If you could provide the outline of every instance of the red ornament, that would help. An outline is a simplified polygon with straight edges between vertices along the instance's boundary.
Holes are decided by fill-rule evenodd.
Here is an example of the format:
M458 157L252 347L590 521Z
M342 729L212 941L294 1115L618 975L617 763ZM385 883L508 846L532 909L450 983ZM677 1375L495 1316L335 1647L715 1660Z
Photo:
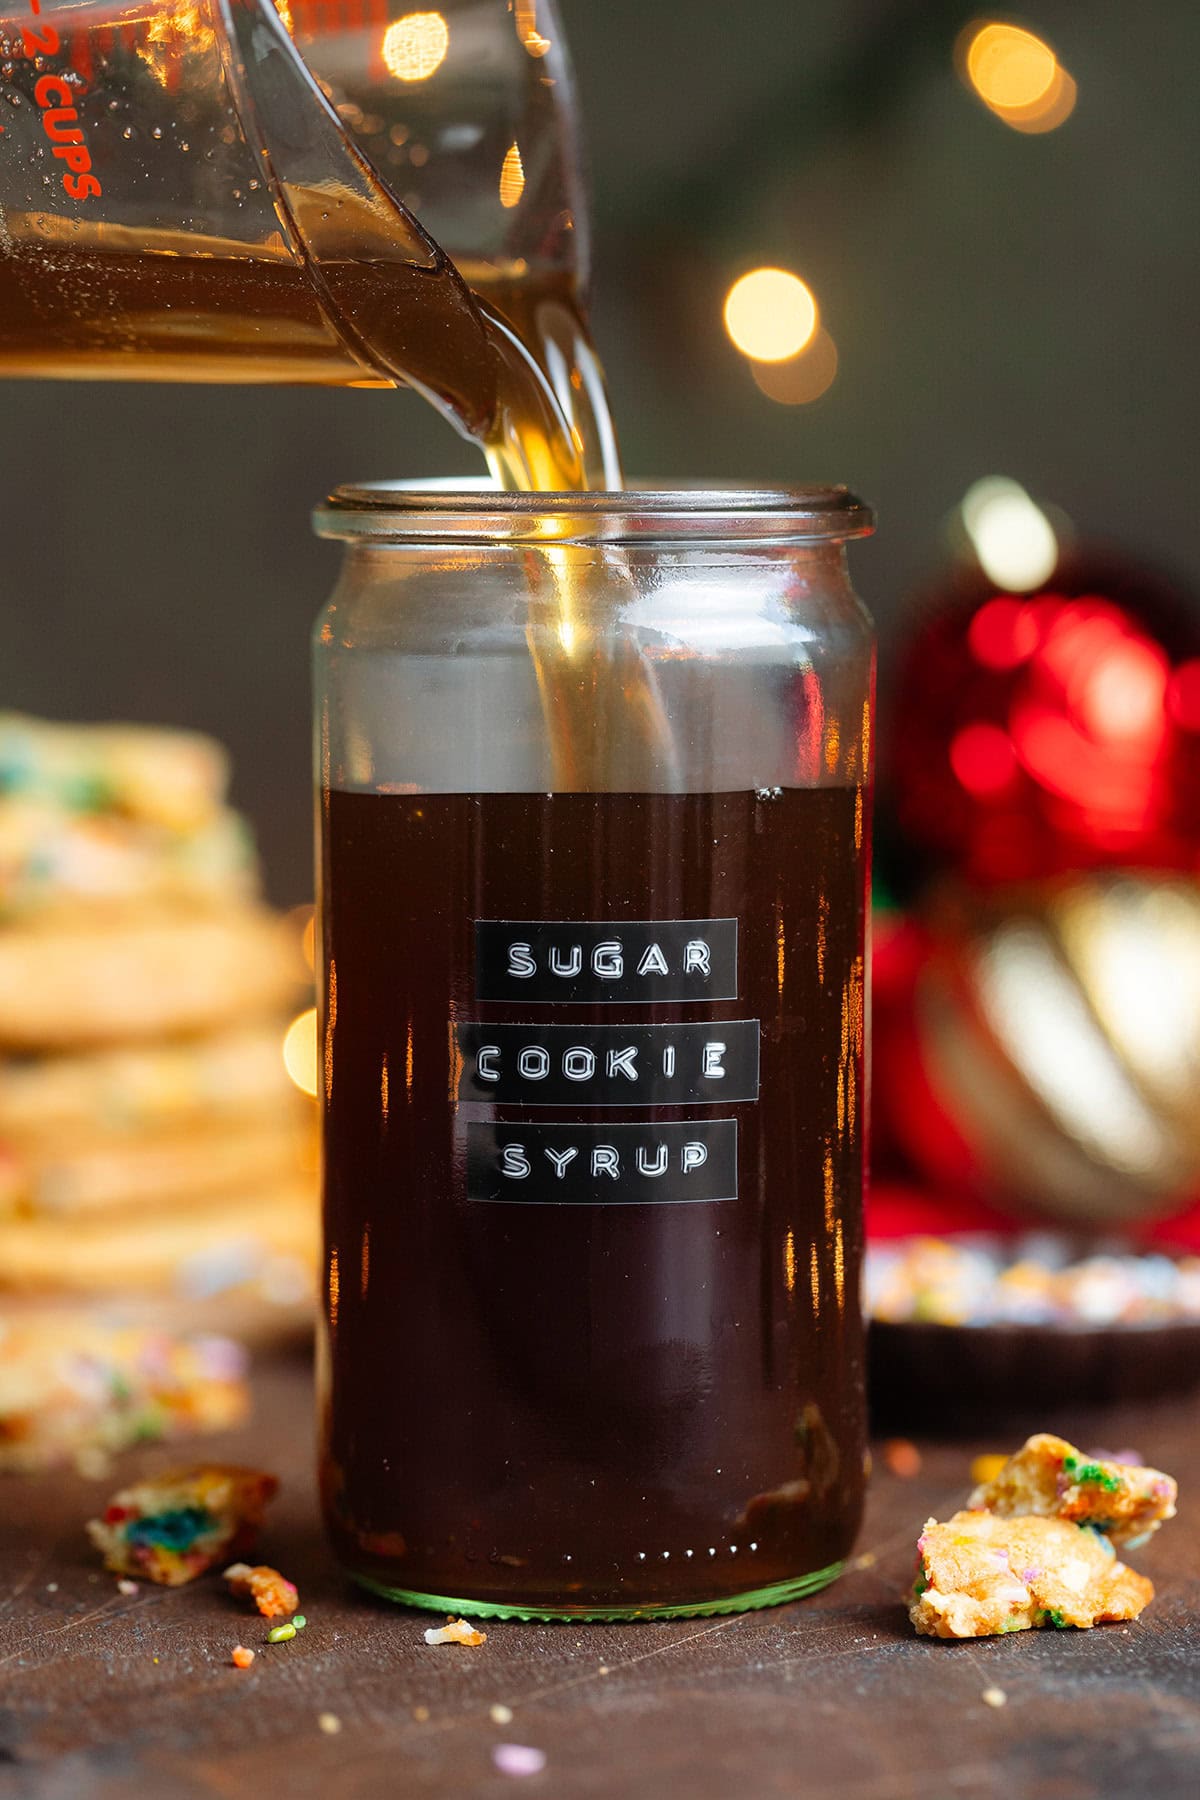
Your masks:
M1086 553L1064 557L1044 590L1021 596L997 590L977 566L964 564L925 602L923 621L908 639L891 682L883 773L893 818L906 845L919 848L935 866L952 867L982 884L1121 865L1180 870L1200 868L1200 615L1195 602L1158 576L1112 557Z

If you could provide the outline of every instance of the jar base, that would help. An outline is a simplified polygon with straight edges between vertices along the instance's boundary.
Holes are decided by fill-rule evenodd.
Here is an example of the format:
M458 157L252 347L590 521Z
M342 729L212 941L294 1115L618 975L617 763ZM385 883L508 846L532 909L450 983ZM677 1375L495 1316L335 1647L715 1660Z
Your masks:
M686 1603L613 1606L517 1605L460 1597L433 1595L399 1587L350 1571L351 1579L371 1593L399 1604L439 1613L506 1621L541 1622L608 1622L679 1619L737 1613L779 1605L807 1597L834 1582L846 1567L844 1559L813 1572L739 1594L712 1600Z

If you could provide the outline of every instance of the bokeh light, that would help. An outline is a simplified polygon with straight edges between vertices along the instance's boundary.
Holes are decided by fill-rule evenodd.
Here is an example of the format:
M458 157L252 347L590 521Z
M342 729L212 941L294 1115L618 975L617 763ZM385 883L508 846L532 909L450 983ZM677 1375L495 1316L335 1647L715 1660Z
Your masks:
M1058 539L1049 520L1020 484L1006 477L986 477L971 486L961 504L961 518L984 573L999 587L1018 592L1032 591L1049 578L1059 559Z
M1077 99L1077 86L1048 44L1026 28L1000 21L976 22L968 26L959 41L958 60L964 80L990 110L1012 128L1025 133L1041 133L1055 129L1071 115Z
M964 726L952 740L949 751L951 766L957 779L968 792L979 797L995 797L1010 788L1020 773L1016 752L1009 734L1001 726L985 721L977 721Z
M966 52L967 73L972 84L988 105L1003 109L1028 107L1040 100L1050 89L1058 67L1057 58L1049 46L1031 32L1011 24L992 22L974 28Z
M521 199L525 185L525 175L519 145L514 141L504 156L499 181L499 197L501 206L506 209L515 208Z
M1011 128L1026 134L1042 134L1055 129L1067 119L1074 109L1079 91L1071 76L1060 67L1051 88L1043 99L1030 108L992 109Z
M546 55L552 46L551 41L538 31L536 0L515 0L514 19L518 39L529 55L536 58Z
M819 328L799 355L780 361L751 361L751 370L755 383L763 394L779 404L789 405L807 404L821 397L833 385L838 369L838 352L833 339L824 328Z
M1076 710L1093 737L1115 743L1138 744L1149 738L1156 744L1162 736L1164 706L1169 672L1167 658L1156 645L1123 635L1105 645L1095 657L1080 686Z
M390 24L384 33L381 44L381 54L388 71L398 80L409 84L426 80L438 70L445 59L449 45L449 27L440 12L420 12L406 15Z
M724 324L727 332L736 349L759 363L778 363L797 356L815 335L818 316L816 302L809 288L798 276L782 268L761 267L739 278L730 288L724 304Z
M302 1092L315 1097L318 1091L318 1053L316 1008L309 1008L300 1014L286 1030L282 1047L283 1061L289 1077Z
M1007 596L999 596L984 604L971 619L967 635L968 645L975 660L987 668L998 671L1007 671L1019 667L1036 649L1040 635L1035 610L1028 604Z

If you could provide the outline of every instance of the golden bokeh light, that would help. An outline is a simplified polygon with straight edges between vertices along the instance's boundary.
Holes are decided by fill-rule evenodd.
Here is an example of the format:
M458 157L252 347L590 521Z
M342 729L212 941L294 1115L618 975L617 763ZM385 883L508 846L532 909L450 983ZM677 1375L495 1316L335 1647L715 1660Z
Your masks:
M1054 80L1058 65L1056 56L1047 44L1027 30L1010 24L988 23L974 29L966 51L967 74L976 91L989 105L1003 109L1031 107L1047 94Z
M552 46L551 42L538 31L536 0L515 0L514 13L518 39L529 55L536 58L546 55Z
M965 82L994 114L1013 129L1027 133L1044 133L1061 125L1074 109L1078 92L1076 84L1047 43L1024 27L998 21L976 22L968 26L958 43L958 64Z
M798 356L812 338L817 328L817 304L807 285L796 275L781 268L761 267L739 278L730 288L724 304L724 324L729 337L738 350L758 363L779 363Z
M1078 95L1077 85L1069 74L1059 66L1051 87L1040 101L1030 108L992 109L1010 128L1026 134L1040 134L1054 130L1070 116L1074 109Z
M315 1007L303 1011L289 1026L283 1039L282 1054L287 1073L298 1089L314 1098L318 1091L318 1059L317 1016Z
M411 84L429 79L444 62L449 46L449 27L440 12L420 12L406 15L390 24L385 31L381 43L381 54L388 71L398 80Z
M766 397L781 405L803 405L816 400L828 391L835 380L838 368L838 353L833 338L821 327L800 354L786 360L773 362L751 361L751 372L756 385Z
M506 153L502 165L499 180L499 197L501 206L507 209L515 208L521 199L525 185L525 175L519 145L514 141Z

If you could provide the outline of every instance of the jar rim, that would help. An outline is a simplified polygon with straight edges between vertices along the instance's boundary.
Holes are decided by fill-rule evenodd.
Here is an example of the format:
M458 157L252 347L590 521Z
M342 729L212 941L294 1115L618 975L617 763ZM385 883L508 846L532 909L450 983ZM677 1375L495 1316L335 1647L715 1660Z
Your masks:
M431 541L612 543L714 540L720 542L836 542L868 535L875 528L872 510L845 486L782 487L774 488L720 484L633 485L621 491L559 492L507 492L488 481L460 477L419 481L376 481L338 486L312 516L317 535L331 539L427 543Z

